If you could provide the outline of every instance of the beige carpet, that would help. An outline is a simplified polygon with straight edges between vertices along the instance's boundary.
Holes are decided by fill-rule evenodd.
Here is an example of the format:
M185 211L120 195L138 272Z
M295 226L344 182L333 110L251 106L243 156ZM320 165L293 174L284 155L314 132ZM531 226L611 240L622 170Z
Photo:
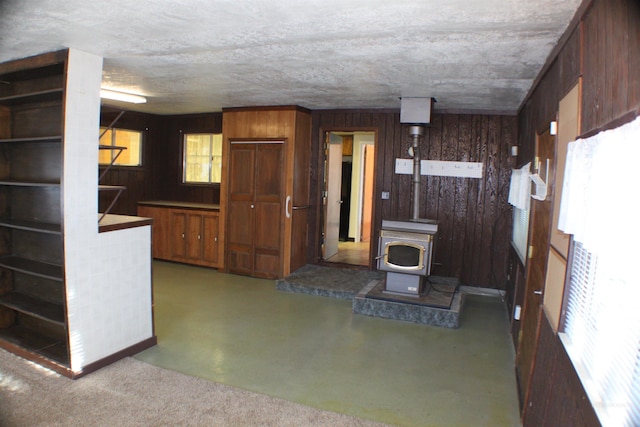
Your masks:
M264 426L382 426L383 424L307 407L299 404L188 376L153 366L129 357L77 380L72 380L42 368L12 354L0 349L0 427L25 426Z

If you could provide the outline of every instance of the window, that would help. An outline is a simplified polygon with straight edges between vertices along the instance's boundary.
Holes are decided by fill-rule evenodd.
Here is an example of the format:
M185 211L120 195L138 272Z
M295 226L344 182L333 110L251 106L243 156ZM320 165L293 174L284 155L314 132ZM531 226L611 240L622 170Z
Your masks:
M512 171L509 193L509 203L514 206L513 215L512 243L522 262L525 263L527 251L527 247L530 207L530 195L531 185L529 176L530 166L529 162L521 168Z
M100 128L100 132L101 136L99 142L100 146L125 147L123 151L117 150L103 149L99 150L99 164L104 165L110 165L115 158L113 164L119 166L140 166L142 163L141 149L142 143L142 132L138 131L114 128L107 130L107 128Z
M640 288L636 266L640 233L637 221L637 196L632 189L637 179L635 162L640 156L640 118L631 123L610 131L602 132L594 137L569 143L559 223L559 229L573 235L574 242L570 266L571 272L567 290L566 312L561 337L603 426L640 426L640 311L638 307Z
M221 179L222 147L222 134L184 134L184 141L183 166L183 183L196 183L201 184L220 183Z
M520 209L514 207L513 214L513 220L512 241L517 254L523 263L526 263L529 220L530 209Z

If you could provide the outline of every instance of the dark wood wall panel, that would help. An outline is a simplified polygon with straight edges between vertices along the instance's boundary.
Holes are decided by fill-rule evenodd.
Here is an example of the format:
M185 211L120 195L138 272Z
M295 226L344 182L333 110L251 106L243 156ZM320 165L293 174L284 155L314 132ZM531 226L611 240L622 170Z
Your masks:
M507 202L510 173L515 161L510 155L510 147L515 144L517 133L516 116L441 114L434 114L420 145L421 159L482 162L484 166L484 179L425 176L421 178L420 217L436 219L440 222L434 257L434 268L431 274L458 277L463 284L504 289L506 282L506 270L511 228L511 210ZM395 158L409 158L407 151L412 141L407 128L399 122L399 111L359 110L324 110L313 112L313 139L314 161L319 171L323 170L323 132L331 130L375 130L377 134L375 211L379 213L373 220L374 238L372 243L376 246L382 219L410 218L412 214L412 192L411 175L395 175ZM320 171L312 180L313 196L317 206L321 207L322 175ZM319 231L310 251L310 259L319 259ZM321 210L317 209L315 220L317 229L321 229ZM390 191L390 200L380 200L381 191Z
M208 114L200 114L177 116L168 116L162 117L162 148L153 153L154 167L158 168L155 172L157 186L155 190L156 198L163 200L185 201L218 204L220 200L220 185L182 185L182 139L184 133L222 133L222 113L210 113Z
M601 127L631 111L636 111L640 106L640 84L638 80L638 71L640 67L640 2L629 0L619 0L603 1L595 1L583 19L584 49L582 131L586 132Z
M519 166L533 159L536 133L545 128L558 108L559 101L582 76L581 111L581 134L597 131L613 121L630 113L638 112L640 105L640 8L638 0L595 0L582 5L576 27L570 29L571 33L524 103L518 114L518 143L520 147ZM528 401L525 407L524 426L563 425L599 425L596 417L563 346L546 318L541 317L540 332ZM518 303L517 280L511 280L509 285L517 287L508 291L514 293L514 304ZM517 325L514 321L511 332L517 333Z
M568 38L563 48L545 72L538 84L532 91L530 97L526 100L518 114L518 140L519 150L517 166L521 166L532 160L535 154L535 143L536 135L541 133L549 127L550 122L556 119L560 99L577 83L580 76L580 65L581 61L580 52L580 27L576 27Z
M219 185L185 185L181 184L182 174L182 136L184 132L198 133L203 132L220 133L222 129L222 114L218 113L171 116L160 116L127 111L116 123L114 127L143 131L143 166L138 168L113 167L102 180L100 184L113 185L122 185L127 187L112 209L112 213L131 215L135 215L137 211L137 203L142 200L164 200L196 202L217 204L220 200ZM101 126L108 126L116 117L120 111L109 107L103 107L101 114ZM108 192L100 194L99 203L102 212L111 202L114 193Z
M523 165L534 157L535 135L547 127L549 122L554 119L560 99L577 83L579 76L583 77L582 95L581 134L601 127L615 119L640 108L640 83L638 73L640 66L640 2L632 0L617 0L609 2L602 0L597 0L589 7L580 23L572 32L566 43L523 105L518 115L518 141L519 147L518 166Z
M532 375L530 392L523 413L523 427L558 426L580 426L584 427L601 426L598 418L574 369L561 341L554 331L545 313L541 309L538 328L538 341L536 355L536 362Z
M112 209L111 213L130 215L136 215L138 201L151 198L155 198L152 185L153 179L152 172L155 168L155 163L151 155L155 147L161 144L160 120L158 116L126 111L114 125L114 127L139 131L143 132L142 167L112 167L99 183L106 185L121 185L127 188L122 194ZM110 125L120 112L119 110L103 106L101 113L100 125L105 127ZM99 211L104 211L112 201L115 193L108 191L99 193ZM105 167L100 167L101 174Z

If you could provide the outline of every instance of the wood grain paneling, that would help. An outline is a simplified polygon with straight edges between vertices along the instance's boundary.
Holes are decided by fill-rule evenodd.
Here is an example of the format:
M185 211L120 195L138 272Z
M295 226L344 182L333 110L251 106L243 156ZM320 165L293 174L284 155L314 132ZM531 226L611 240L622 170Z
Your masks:
M540 309L538 335L536 350L536 361L531 380L531 391L523 411L523 427L560 426L574 426L589 427L601 425L561 341L554 331L543 309Z
M184 133L222 133L221 113L200 114L171 116L159 116L128 111L116 122L115 127L143 131L143 165L139 167L113 167L104 177L101 184L112 185L123 185L127 188L113 208L112 213L135 215L138 201L145 200L166 200L218 204L220 200L220 185L182 185L182 138ZM101 126L108 126L120 111L104 106L101 115ZM112 194L100 195L100 209L104 209L111 202Z
M510 146L515 144L517 127L515 116L486 115L435 114L420 144L421 159L482 162L484 166L483 179L425 176L421 178L420 216L440 220L432 274L459 277L463 284L504 289L506 281L507 256L510 238L511 210L507 202L509 179L514 160L510 155ZM324 133L333 130L353 130L374 131L376 135L376 173L373 226L375 237L379 234L382 219L411 218L412 188L410 175L395 175L395 158L408 158L407 149L412 144L407 127L401 124L397 110L324 110L313 112L313 163L317 165L318 173L312 177L312 196L316 201L316 206L322 206L321 201ZM319 260L321 211L316 209L311 220L316 226L315 241L310 243L311 257ZM380 200L380 191L390 191L390 200ZM373 243L377 251L377 238Z
M636 114L640 106L640 3L636 0L595 0L584 2L579 9L577 18L568 30L569 34L565 44L554 50L558 55L549 59L550 65L537 81L518 113L518 143L520 150L518 166L533 159L536 133L547 126L558 107L559 101L582 76L582 91L580 99L581 123L579 131L584 135L616 123L617 119ZM553 333L553 329L545 318L540 330L541 338L536 353L528 405L525 409L525 425L598 425L578 379L561 343Z
M593 5L587 12L583 20L583 31L584 35L583 48L584 55L583 76L582 133L600 127L630 111L638 110L640 106L640 87L638 70L640 66L640 7L638 1L628 0L612 0L610 1L595 1Z

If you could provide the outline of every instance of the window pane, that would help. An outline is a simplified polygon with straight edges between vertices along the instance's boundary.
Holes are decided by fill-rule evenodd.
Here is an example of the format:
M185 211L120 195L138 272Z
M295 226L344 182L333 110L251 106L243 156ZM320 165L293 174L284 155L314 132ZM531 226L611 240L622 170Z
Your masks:
M211 171L211 183L217 183L221 182L222 153L222 134L214 134L213 137L212 160Z
M110 164L113 158L116 158L114 165L125 166L140 166L142 163L141 158L142 132L122 129L113 129L106 131L100 139L100 145L105 145L123 147L127 148L118 154L119 150L111 150L103 149L99 150L99 164ZM101 134L105 131L105 127L100 129Z
M100 128L100 132L101 136L99 142L100 145L112 145L112 130L107 130L105 133L105 128ZM99 152L99 164L110 164L112 156L112 150L101 149Z
M115 165L138 166L141 164L140 148L141 142L141 132L118 129L116 129L115 134L116 135L114 145L128 148L118 156ZM115 150L114 156L118 153Z
M514 207L513 216L513 229L512 240L517 253L523 263L526 261L529 220L530 209L521 209Z
M183 182L188 183L219 183L221 176L221 164L222 134L185 134L184 139L184 161Z

